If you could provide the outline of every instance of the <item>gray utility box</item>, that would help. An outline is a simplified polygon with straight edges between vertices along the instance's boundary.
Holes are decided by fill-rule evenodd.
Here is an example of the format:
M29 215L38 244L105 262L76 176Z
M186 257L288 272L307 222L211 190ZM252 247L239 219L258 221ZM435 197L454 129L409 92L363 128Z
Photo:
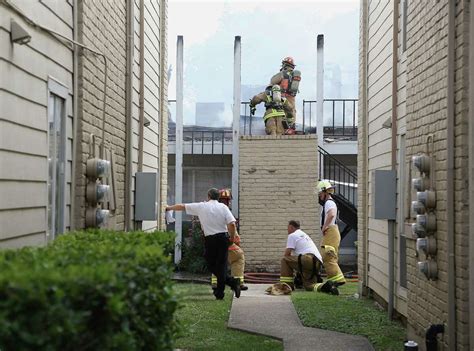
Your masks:
M373 199L372 206L372 217L375 219L379 219L396 220L396 209L397 187L396 171L392 170L375 170L372 174L372 195Z
M157 190L158 174L150 172L137 172L135 176L135 221L153 220L157 220Z

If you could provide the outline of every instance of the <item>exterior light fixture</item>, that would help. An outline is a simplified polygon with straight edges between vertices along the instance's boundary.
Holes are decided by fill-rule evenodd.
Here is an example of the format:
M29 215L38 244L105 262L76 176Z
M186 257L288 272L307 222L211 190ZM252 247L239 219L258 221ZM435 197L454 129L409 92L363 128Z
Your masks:
M31 41L31 37L29 33L21 26L15 20L11 19L11 27L10 29L11 41L20 45L23 45L28 43Z

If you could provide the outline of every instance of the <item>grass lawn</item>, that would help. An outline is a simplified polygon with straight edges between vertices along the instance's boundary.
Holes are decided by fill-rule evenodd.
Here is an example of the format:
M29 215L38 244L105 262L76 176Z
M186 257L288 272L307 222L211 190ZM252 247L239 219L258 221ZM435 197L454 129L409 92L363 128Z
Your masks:
M366 336L373 345L376 350L387 351L403 350L403 342L405 338L405 329L399 322L387 320L387 313L376 308L373 300L367 299L357 299L353 297L357 290L357 283L347 283L339 288L340 296L335 296L322 293L306 292L297 292L292 294L292 300L295 307L302 322L305 326L318 328L352 334Z
M231 307L232 295L230 289L226 288L226 295L224 300L220 301L215 300L209 285L195 284L176 284L176 289L181 297L181 308L177 311L176 315L182 326L181 331L175 340L175 348L190 350L260 350L283 350L282 343L274 339L228 329L227 323Z

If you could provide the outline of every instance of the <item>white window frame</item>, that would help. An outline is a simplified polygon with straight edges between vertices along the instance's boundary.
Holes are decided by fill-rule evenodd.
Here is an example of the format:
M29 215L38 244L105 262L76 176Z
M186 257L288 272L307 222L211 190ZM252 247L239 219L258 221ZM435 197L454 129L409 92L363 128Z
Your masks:
M51 223L55 226L57 217L59 217L59 224L55 231L51 232L48 221L48 230L49 240L53 240L57 237L58 233L64 233L66 229L65 224L66 200L66 183L67 181L66 176L67 154L66 150L67 144L67 119L68 103L69 89L64 84L52 77L48 77L48 91L47 95L48 107L48 124L47 128L48 134L48 158L50 157L49 152L50 139L49 126L49 114L54 105L52 107L50 97L53 95L63 100L63 108L61 112L60 121L61 138L60 143L60 163L61 161L60 169L61 175L59 180L54 177L51 192L55 195L58 190L60 195L58 197L60 202L59 209L59 213L55 213L56 207L56 196L53 196L51 207L52 213ZM54 163L53 168L54 170L56 166ZM48 202L48 206L50 206L49 201Z

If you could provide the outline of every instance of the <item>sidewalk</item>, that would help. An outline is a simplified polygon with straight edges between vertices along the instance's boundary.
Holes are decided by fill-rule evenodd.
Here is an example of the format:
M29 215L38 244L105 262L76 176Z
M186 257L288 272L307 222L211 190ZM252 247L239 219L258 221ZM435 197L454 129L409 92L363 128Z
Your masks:
M265 289L269 286L262 284L249 284L249 290L243 291L239 299L234 298L228 324L229 328L273 337L282 340L285 351L302 351L306 350L319 351L369 351L374 350L368 340L364 337L351 335L303 326L299 319L289 296L271 296L265 294Z

